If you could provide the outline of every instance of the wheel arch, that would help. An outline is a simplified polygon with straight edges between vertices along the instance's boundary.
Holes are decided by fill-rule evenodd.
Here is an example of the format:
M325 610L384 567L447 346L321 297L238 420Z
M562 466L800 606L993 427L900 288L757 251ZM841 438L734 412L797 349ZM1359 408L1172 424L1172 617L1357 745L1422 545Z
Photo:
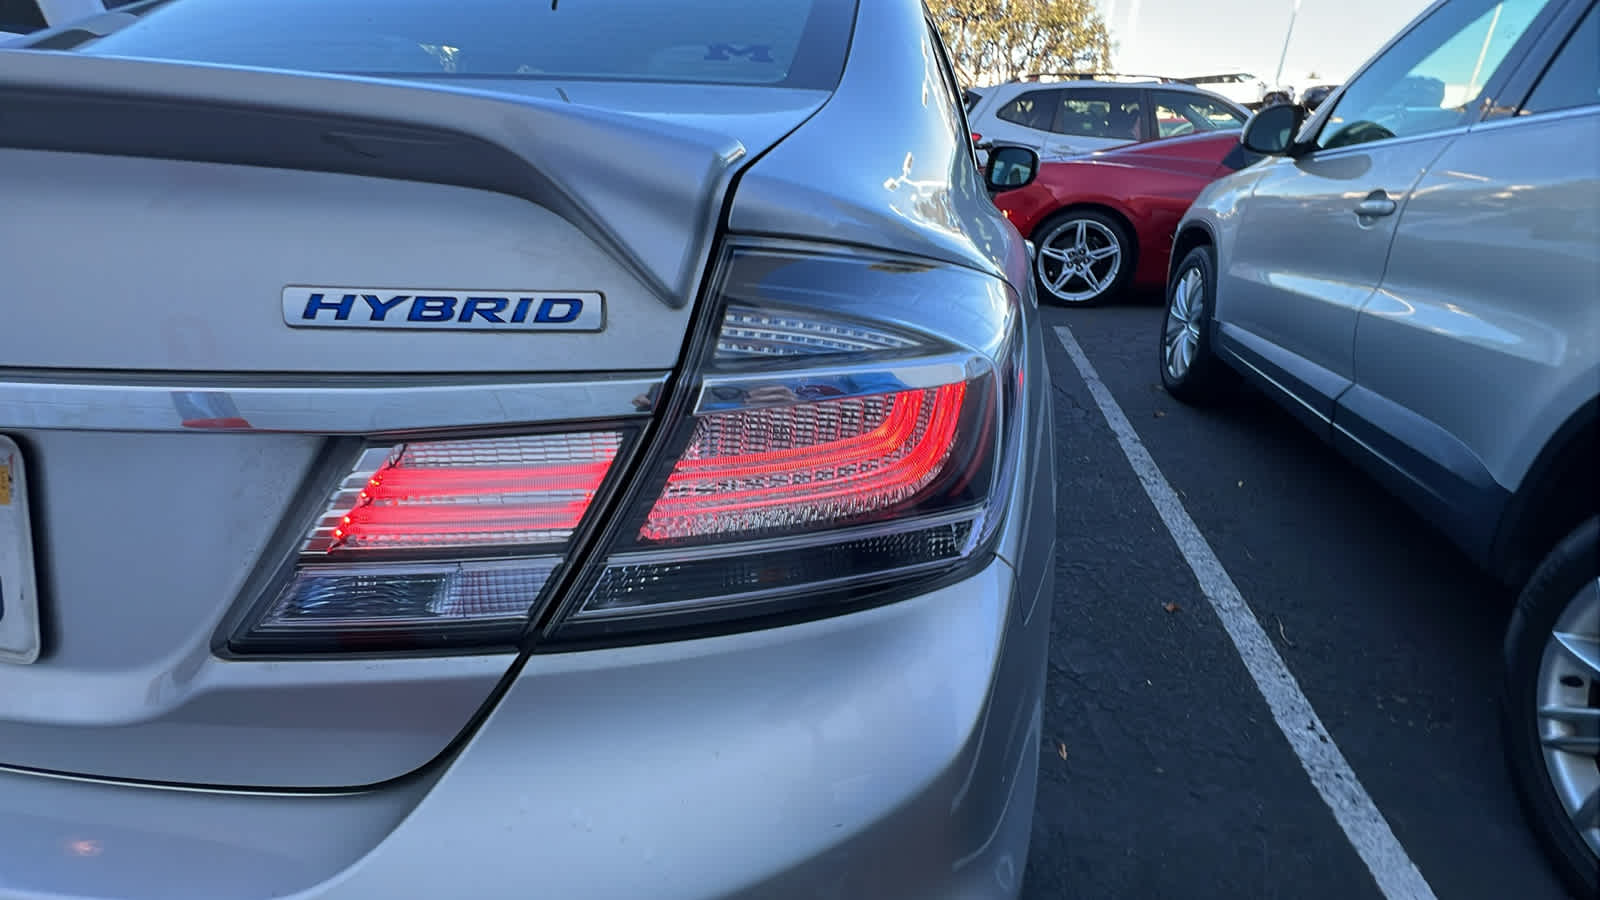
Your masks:
M1215 248L1217 243L1211 230L1204 222L1192 221L1181 225L1174 239L1168 270L1168 283L1178 267L1194 248L1208 245Z
M1490 569L1508 585L1521 587L1546 553L1589 516L1600 513L1600 446L1600 396L1590 398L1562 424L1535 459L1523 481L1506 504L1491 552Z

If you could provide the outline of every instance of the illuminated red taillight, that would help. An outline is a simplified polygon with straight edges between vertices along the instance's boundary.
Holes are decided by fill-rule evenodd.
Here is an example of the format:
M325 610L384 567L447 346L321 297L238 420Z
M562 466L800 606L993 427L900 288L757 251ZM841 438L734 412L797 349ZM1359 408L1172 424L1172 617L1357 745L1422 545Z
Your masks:
M987 528L997 479L1001 381L975 356L964 361L947 358L922 370L866 367L853 371L797 376L790 385L718 383L707 393L755 402L754 407L702 410L693 416L665 475L658 475L648 508L621 551L613 553L579 605L562 625L565 634L603 633L611 618L648 616L664 624L736 601L749 614L756 614L798 591L815 591L818 597L850 595L897 578L946 569L969 557ZM924 383L966 373L967 379L876 393L859 393L862 386L906 380ZM827 397L854 387L856 394ZM774 403L785 395L795 402Z
M698 418L692 440L675 467L640 533L643 538L654 540L703 536L844 519L891 507L915 495L935 478L949 457L967 386L959 382L941 387L772 408L708 414Z
M971 140L974 144L978 144L982 142L982 134L975 132L971 132L970 135Z
M723 261L714 290L720 305L720 328L693 369L689 400L665 427L598 555L542 635L554 643L613 639L617 634L674 634L766 617L805 614L891 598L980 564L995 538L1015 469L1004 455L1019 382L1012 376L1022 352L1015 294L999 282L973 271L863 253L761 246L734 248ZM917 330L905 323L950 321L971 343Z
M565 540L578 524L610 466L621 441L617 433L590 433L481 441L443 442L403 445L374 473L330 533L325 552L341 552L530 544Z
M271 601L230 643L245 650L397 647L462 640L481 642L514 639L570 549L571 539L619 451L624 436L615 430L483 439L415 442L368 449L329 499L325 511L306 536L296 569Z

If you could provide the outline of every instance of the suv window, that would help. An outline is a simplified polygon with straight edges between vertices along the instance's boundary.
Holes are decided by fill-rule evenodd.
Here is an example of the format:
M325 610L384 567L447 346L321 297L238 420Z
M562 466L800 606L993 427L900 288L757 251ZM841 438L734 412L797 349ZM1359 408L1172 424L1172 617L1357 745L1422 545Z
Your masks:
M1242 128L1245 119L1227 105L1211 98L1183 92L1165 91L1153 91L1152 98L1160 137L1170 137L1199 132L1223 129Z
M1442 5L1352 81L1321 131L1319 147L1335 148L1384 139L1430 133L1465 124L1489 80L1521 36L1550 0L1460 0Z
M996 114L999 119L1029 128L1047 131L1051 129L1054 120L1057 91L1033 91L1022 94L1003 106Z
M0 0L0 32L16 34L21 33L29 33L45 28L47 23L38 3L34 0Z
M1593 5L1541 78L1523 108L1523 114L1546 112L1592 105L1600 103L1600 5Z
M1133 140L1142 140L1144 128L1139 91L1115 90L1074 89L1061 91L1060 113L1054 130L1065 135Z
M605 3L511 3L495 0L184 0L156 7L134 23L86 46L82 52L299 70L404 77L512 77L770 85L831 90L842 73L857 0L695 0L689 3L662 3L657 0L615 0Z

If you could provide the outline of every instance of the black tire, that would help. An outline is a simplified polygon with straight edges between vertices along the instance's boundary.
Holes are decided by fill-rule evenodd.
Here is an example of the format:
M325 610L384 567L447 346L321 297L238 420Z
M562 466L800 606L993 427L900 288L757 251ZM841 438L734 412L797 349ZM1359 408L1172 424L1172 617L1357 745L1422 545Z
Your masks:
M1183 403L1193 405L1209 405L1225 397L1237 383L1237 375L1212 351L1211 320L1215 306L1216 266L1214 251L1208 244L1192 249L1173 271L1167 290L1159 344L1160 355L1159 366L1163 385L1169 394ZM1187 292L1190 305L1186 319L1195 325L1188 338L1193 342L1192 360L1184 371L1176 372L1169 358L1170 344L1176 337L1169 333L1174 319L1174 304L1179 288L1194 271L1199 272L1199 290Z
M1092 209L1068 209L1053 215L1034 230L1033 239L1036 248L1033 269L1039 299L1046 304L1068 307L1092 307L1114 300L1121 296L1131 278L1137 262L1138 248L1127 226L1114 216ZM1046 244L1056 235L1080 221L1089 223L1105 230L1117 243L1120 251L1117 271L1108 284L1098 293L1082 299L1060 296L1052 286L1051 277L1059 273L1062 263L1045 256Z
M1505 640L1506 680L1502 701L1503 724L1507 761L1526 814L1567 886L1579 897L1600 897L1600 859L1583 839L1556 792L1547 769L1537 723L1537 679L1548 639L1569 602L1587 582L1600 577L1600 516L1584 522L1546 557L1522 591ZM1599 677L1588 685L1591 702L1600 699Z

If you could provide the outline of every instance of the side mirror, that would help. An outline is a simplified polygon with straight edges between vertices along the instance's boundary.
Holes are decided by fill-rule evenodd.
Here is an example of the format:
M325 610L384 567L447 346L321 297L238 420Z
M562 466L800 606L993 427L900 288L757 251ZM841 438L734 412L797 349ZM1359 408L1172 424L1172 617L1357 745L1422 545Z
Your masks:
M997 193L1024 187L1033 182L1037 176L1040 162L1038 152L1025 147L1007 145L993 148L989 152L985 175L989 191Z
M1240 139L1246 150L1263 155L1284 155L1290 150L1297 132L1304 123L1306 114L1302 106L1291 104L1262 107L1245 125Z

